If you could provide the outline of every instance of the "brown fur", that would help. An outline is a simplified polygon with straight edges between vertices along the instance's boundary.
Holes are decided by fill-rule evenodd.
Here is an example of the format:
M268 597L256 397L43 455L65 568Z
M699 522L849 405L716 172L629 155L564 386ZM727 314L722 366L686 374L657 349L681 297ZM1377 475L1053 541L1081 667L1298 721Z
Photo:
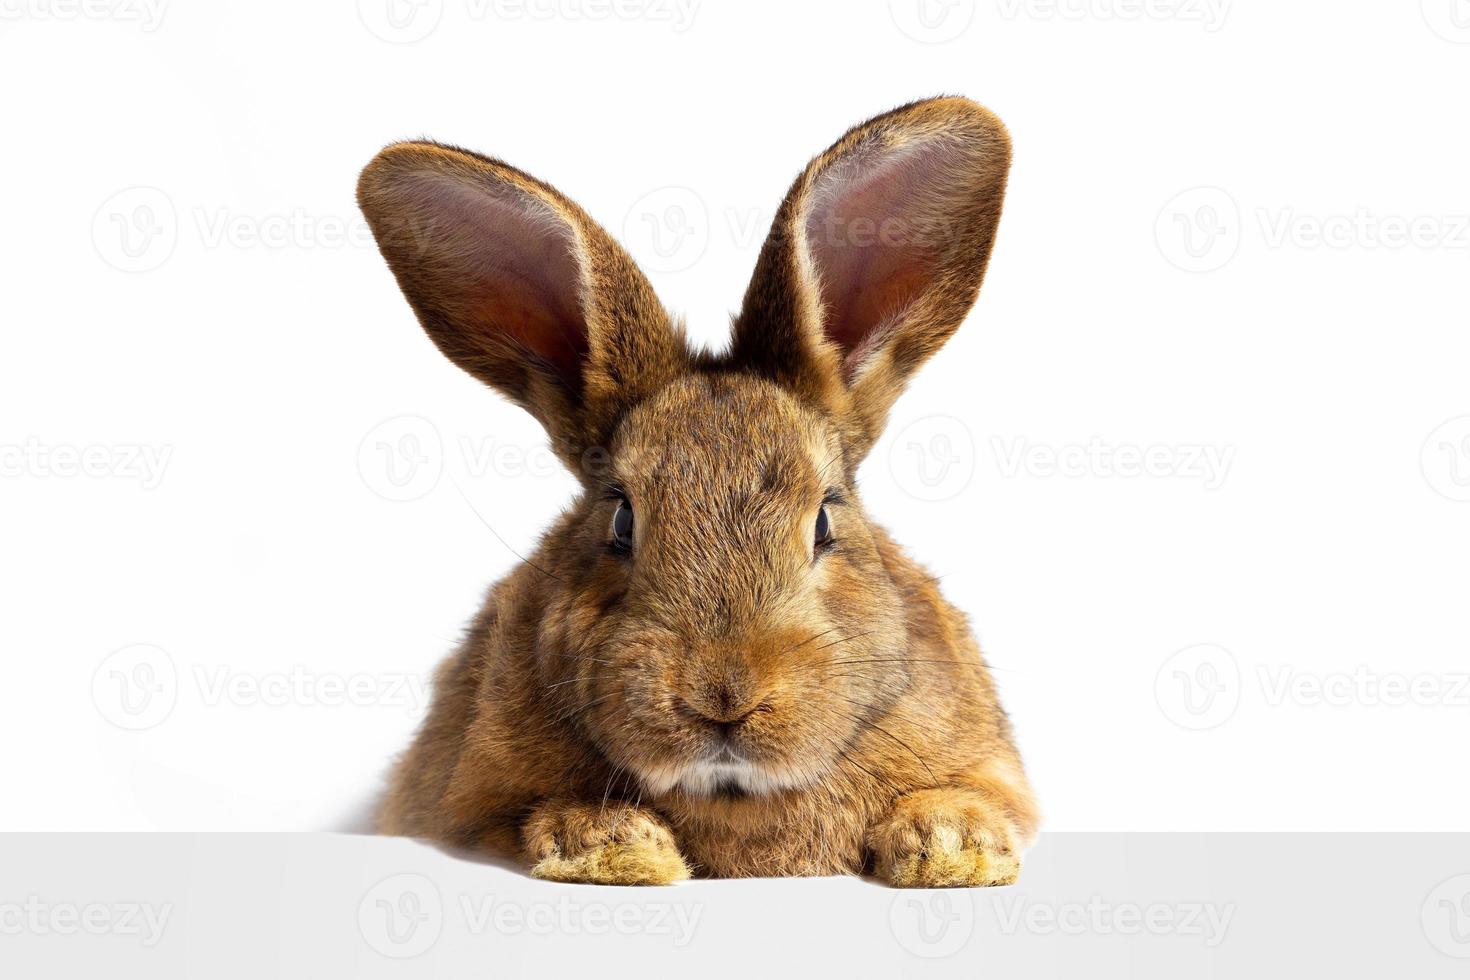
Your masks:
M688 876L808 875L872 871L898 886L988 885L1013 881L1038 819L1008 724L964 617L863 511L853 477L907 378L960 324L976 296L995 235L1009 160L1009 140L996 117L964 99L935 99L899 108L852 130L806 168L778 212L725 356L694 355L630 259L588 216L553 189L497 161L430 143L392 145L364 170L358 197L400 285L432 339L458 364L526 407L541 420L585 489L525 563L493 588L462 645L438 671L433 706L413 745L396 766L380 817L381 830L521 856L539 877L609 883L665 883ZM622 499L635 515L632 552L612 547L610 526ZM835 542L815 542L812 528L825 499Z

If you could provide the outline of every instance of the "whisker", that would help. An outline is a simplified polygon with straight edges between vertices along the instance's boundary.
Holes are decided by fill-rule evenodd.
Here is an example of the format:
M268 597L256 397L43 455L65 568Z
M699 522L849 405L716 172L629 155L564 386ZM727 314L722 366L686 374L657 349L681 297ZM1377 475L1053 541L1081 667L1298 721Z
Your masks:
M828 662L827 666L841 666L863 664L901 663L927 663L979 665L979 661L956 659L941 659L896 657L894 658L871 658L840 660Z
M811 652L816 653L834 646L870 635L875 631L870 630L855 635L844 637L815 649Z
M836 631L840 627L834 627L814 635L783 651L777 656L783 656L801 648L807 644Z
M583 676L579 676L545 685L545 689L551 689L578 682L584 680L594 680L622 676L618 673L602 673Z
M577 654L549 652L542 655L561 659L565 659L583 662L591 662L609 665L617 665L613 661Z
M480 521L503 546L522 562L544 575L565 585L564 580L536 564L514 549L494 528L484 517L465 493L451 475L450 482L455 488L466 504Z
M871 728L888 737L910 753L925 769L933 781L937 783L938 779L925 759L910 745L870 719L866 720L854 716L854 720ZM836 695L844 700L859 707L865 707L862 703L841 695Z

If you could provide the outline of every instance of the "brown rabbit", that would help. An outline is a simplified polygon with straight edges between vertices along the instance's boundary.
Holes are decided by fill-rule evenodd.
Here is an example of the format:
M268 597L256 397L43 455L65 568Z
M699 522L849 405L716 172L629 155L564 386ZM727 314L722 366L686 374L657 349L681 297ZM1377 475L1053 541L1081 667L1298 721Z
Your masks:
M497 160L429 142L390 145L362 173L357 196L391 269L429 336L453 362L533 413L584 489L523 565L493 588L462 645L438 670L431 713L392 775L380 829L523 858L538 878L615 884L666 883L687 877L854 874L867 870L900 887L1012 883L1038 817L1007 720L965 618L864 512L853 478L908 378L956 330L975 300L995 237L1009 165L1009 138L997 117L967 99L943 98L909 104L854 128L805 168L778 211L724 354L695 353L627 254L576 205L549 186Z

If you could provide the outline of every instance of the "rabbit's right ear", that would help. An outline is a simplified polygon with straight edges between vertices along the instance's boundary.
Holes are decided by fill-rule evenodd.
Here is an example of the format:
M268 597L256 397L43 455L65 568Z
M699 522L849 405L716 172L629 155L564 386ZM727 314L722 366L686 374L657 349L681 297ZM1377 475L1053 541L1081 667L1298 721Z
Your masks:
M585 212L554 189L499 161L435 143L411 142L391 145L369 163L358 182L358 200L386 260L426 332L451 361L529 410L547 429L560 456L581 477L579 461L586 449L603 445L624 410L688 368L689 356L684 339L629 256Z
M889 409L913 374L956 330L978 295L998 226L1010 160L1010 142L1003 124L985 108L962 98L937 98L906 105L853 128L804 170L779 209L736 322L730 359L738 367L768 377L827 410L841 422L848 450L860 459L881 432Z

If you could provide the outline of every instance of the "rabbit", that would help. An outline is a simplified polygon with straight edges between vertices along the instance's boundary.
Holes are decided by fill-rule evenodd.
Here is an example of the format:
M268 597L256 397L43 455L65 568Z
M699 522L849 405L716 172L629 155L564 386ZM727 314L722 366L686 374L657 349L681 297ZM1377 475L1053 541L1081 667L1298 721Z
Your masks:
M428 336L453 363L532 413L580 484L579 495L520 566L493 587L460 646L437 670L428 717L390 775L378 829L523 862L538 879L620 885L666 884L690 877L869 875L900 888L1012 884L1039 818L1007 718L965 617L864 511L854 477L907 381L959 326L976 299L996 234L1010 162L1010 136L995 114L961 97L914 101L854 127L804 169L777 211L723 354L694 350L627 253L578 206L550 186L496 159L426 140L388 145L361 172L357 198L392 273Z

